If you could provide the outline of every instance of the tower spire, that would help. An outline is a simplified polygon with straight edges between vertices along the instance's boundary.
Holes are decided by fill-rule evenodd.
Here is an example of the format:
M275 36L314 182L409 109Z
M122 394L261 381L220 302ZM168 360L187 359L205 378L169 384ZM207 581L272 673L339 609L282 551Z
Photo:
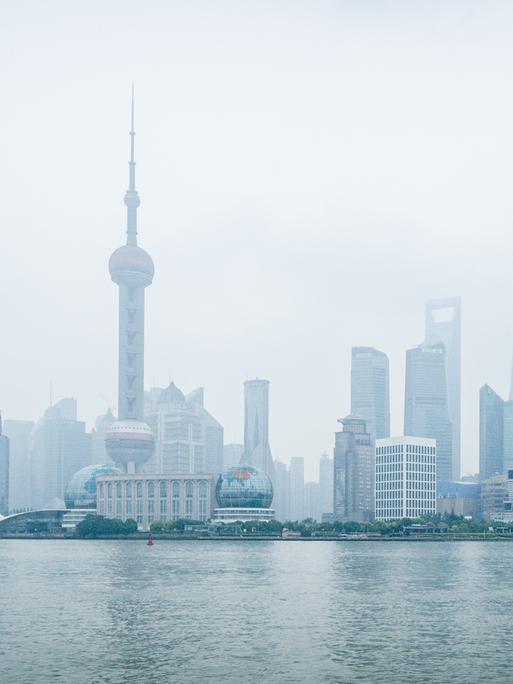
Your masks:
M134 118L135 105L134 100L134 86L132 83L131 116L131 126L130 135L131 141L130 150L129 173L129 186L124 198L125 205L127 206L127 245L137 245L137 209L140 203L139 197L135 187L135 169L136 165L135 158L135 141Z

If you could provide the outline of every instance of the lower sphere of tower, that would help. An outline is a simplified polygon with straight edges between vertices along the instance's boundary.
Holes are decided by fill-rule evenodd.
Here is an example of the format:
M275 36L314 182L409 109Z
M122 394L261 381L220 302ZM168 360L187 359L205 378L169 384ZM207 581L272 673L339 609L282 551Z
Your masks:
M154 437L151 429L146 423L134 420L124 420L115 422L109 427L105 437L105 444L108 455L114 463L125 465L132 462L136 465L140 465L146 462L152 455L154 451L155 443Z

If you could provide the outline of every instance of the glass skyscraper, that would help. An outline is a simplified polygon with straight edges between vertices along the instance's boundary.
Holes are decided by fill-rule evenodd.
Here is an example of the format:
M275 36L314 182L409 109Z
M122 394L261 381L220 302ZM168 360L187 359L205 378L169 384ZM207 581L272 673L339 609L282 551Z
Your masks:
M453 480L452 443L452 426L449 416L446 375L445 346L440 343L432 345L425 344L408 350L406 356L405 409L404 435L436 439L437 469L437 480Z
M370 434L367 432L365 418L358 416L351 415L339 420L343 427L343 431L335 433L334 464L334 516L336 520L343 521L370 522L373 518L374 512L374 493L375 451Z
M500 396L488 385L484 385L480 390L480 413L479 456L480 479L484 480L503 471L503 452L504 402Z
M460 433L461 417L461 301L459 297L427 301L425 305L425 344L430 346L442 343L445 348L445 377L447 388L447 394L448 416L452 426L452 441L451 453L452 472L450 480L459 480L461 473Z
M380 351L371 347L352 347L351 379L351 413L362 417L366 419L367 431L373 440L390 436L389 366L389 361L387 355Z
M269 380L255 379L244 382L245 412L244 439L244 459L246 464L254 466L262 470L274 481L274 469L273 460L269 443Z

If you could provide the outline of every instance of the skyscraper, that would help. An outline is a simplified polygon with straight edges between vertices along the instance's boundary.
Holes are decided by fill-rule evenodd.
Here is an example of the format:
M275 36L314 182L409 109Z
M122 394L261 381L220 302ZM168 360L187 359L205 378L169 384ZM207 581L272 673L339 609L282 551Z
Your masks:
M30 440L30 435L34 427L33 421L17 420L5 420L3 423L3 430L5 435L9 438L10 444L9 473L9 507L11 511L19 511L30 507L30 454L29 448Z
M363 417L351 415L339 420L343 427L343 431L335 433L334 464L334 516L336 520L343 521L368 522L372 520L374 512L374 483L375 455L374 446L370 435L366 429L366 423Z
M333 459L328 456L325 452L321 457L319 463L319 504L320 514L333 514Z
M226 470L241 463L244 459L244 445L239 443L230 443L228 444L224 444L223 449L223 470ZM273 505L274 507L274 500Z
M290 460L289 470L290 486L289 513L292 521L302 521L305 517L304 497L305 493L304 472L304 458L300 457L292 457Z
M443 343L431 345L426 344L407 350L406 357L405 409L404 435L436 439L437 465L437 479L442 480L453 480L452 445L452 427L449 417L447 395L445 348Z
M92 454L91 461L91 465L106 464L111 464L112 462L107 452L105 442L106 435L112 425L116 420L110 408L106 413L97 417L95 421L94 427L91 432L91 448Z
M503 473L504 469L504 402L500 396L487 385L480 388L479 462L480 480L485 480L492 476Z
M513 469L513 400L504 401L503 408L503 471L506 472L511 469Z
M0 413L0 515L6 515L9 511L9 440L7 436L2 433L2 419Z
M64 398L46 410L43 417L37 422L30 436L30 482L31 494L30 506L37 509L46 507L55 499L64 500L64 493L67 485L76 472L91 463L91 443L90 436L86 431L84 422L77 420L77 401L73 398Z
M219 423L204 407L204 395L203 388L198 388L186 396L172 381L166 389L154 388L146 394L146 419L156 438L156 447L154 455L142 468L145 473L209 473L220 474L223 470L223 428Z
M129 186L124 199L127 210L127 243L113 252L109 262L110 277L119 287L119 357L118 380L118 421L112 423L106 435L106 447L111 460L125 469L128 474L133 473L152 456L154 449L154 439L152 431L144 421L144 289L152 283L154 272L153 262L149 254L137 245L137 209L140 203L139 197L135 187L134 126L134 98L132 93L131 126L131 152L129 166Z
M459 297L427 301L425 305L426 322L425 335L425 344L429 346L441 343L445 346L445 369L447 392L448 416L451 423L452 433L451 478L439 476L439 479L446 479L459 480L461 473L461 455L460 451L461 429L461 301ZM437 447L437 455L439 452L439 447Z
M245 398L244 452L245 462L262 470L274 481L274 473L273 460L269 443L269 380L254 379L244 382Z
M304 489L304 517L312 519L321 522L321 512L319 506L319 499L320 487L318 482L306 482Z
M382 438L390 436L389 364L387 355L380 351L371 347L352 347L351 379L351 413L362 416L366 420L367 430L373 441L377 438Z
M275 482L273 486L274 491L273 506L277 520L283 522L287 521L291 519L290 510L290 472L285 464L277 459L274 463L275 477Z

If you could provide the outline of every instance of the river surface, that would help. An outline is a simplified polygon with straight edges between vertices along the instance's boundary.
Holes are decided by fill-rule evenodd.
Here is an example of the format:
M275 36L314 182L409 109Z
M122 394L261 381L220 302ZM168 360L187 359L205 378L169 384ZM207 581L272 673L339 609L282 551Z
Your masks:
M481 682L513 682L513 543L440 542L304 542L158 541L152 548L139 541L52 541L0 540L0 680L3 684L178 683L213 682L228 683L335 682L471 684Z

